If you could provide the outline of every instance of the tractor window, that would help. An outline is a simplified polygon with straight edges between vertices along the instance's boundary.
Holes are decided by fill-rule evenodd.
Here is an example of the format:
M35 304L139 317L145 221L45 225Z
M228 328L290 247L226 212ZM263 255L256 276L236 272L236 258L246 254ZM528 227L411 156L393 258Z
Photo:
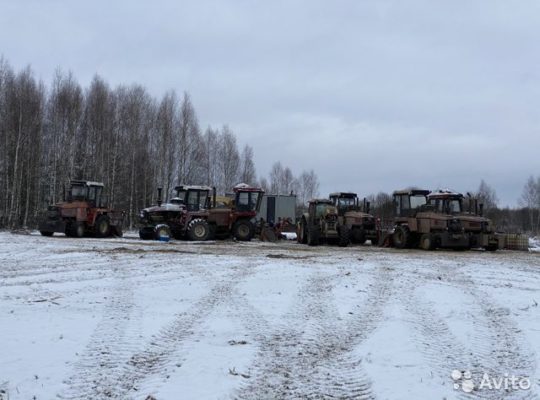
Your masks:
M236 197L236 209L239 211L251 211L250 206L250 192L238 192Z
M95 188L96 194L95 200L97 208L98 207L102 207L104 203L103 197L102 195L103 187L97 187Z
M410 197L407 195L402 195L401 198L401 209L403 210L407 210L411 208L410 205Z
M190 190L187 194L186 204L189 211L197 211L201 209L206 209L208 200L208 191L200 191Z
M253 211L257 210L261 196L261 192L238 192L236 195L236 209L239 211Z
M338 207L347 209L355 206L355 198L349 198L343 197L338 199Z
M261 200L262 200L262 193L260 192L252 192L250 198L251 206L251 210L253 210L254 211L259 209Z
M85 200L87 195L87 187L83 186L72 186L71 191L71 195L73 200Z
M177 190L176 196L175 198L177 203L185 203L186 191L183 191Z
M443 202L440 200L430 200L430 205L432 205L437 212L442 213L443 213Z
M326 210L328 205L323 203L316 205L316 210L315 214L317 218L319 218L323 216Z
M423 195L413 195L411 196L410 197L410 207L411 209L415 209L421 206L426 204L426 197Z
M199 192L195 191L190 191L188 192L187 193L187 199L186 203L188 211L195 211L199 210L200 206L199 199Z
M96 202L96 187L89 187L88 190L88 201L93 203L95 206Z
M461 202L459 199L451 199L447 201L447 209L449 213L459 213L462 211L462 207Z

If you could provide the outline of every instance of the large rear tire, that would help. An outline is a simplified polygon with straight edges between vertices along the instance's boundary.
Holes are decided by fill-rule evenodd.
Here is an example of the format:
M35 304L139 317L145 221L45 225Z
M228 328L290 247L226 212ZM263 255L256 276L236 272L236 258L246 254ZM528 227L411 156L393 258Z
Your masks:
M191 221L188 225L187 232L187 236L189 240L196 241L206 241L210 234L210 228L206 220L198 218Z
M244 219L245 220L240 220L235 223L233 227L233 236L239 241L249 241L254 237L255 228L251 221Z
M148 227L144 227L139 230L139 235L140 239L145 240L151 240L155 238L154 236L154 232L153 228Z
M107 215L101 215L96 219L95 224L95 236L99 238L103 238L109 236L111 230L110 221Z
M302 219L299 224L298 226L297 233L297 242L301 244L307 244L307 235L308 237L306 230L306 223L305 219Z
M419 245L421 249L428 251L436 249L435 248L435 240L434 238L431 234L427 233L421 236Z
M84 236L85 232L85 228L84 223L80 222L73 221L66 226L66 230L65 232L68 237L80 238Z
M404 249L405 248L410 247L411 238L411 234L409 228L404 225L400 225L395 228L395 230L393 236L393 242L395 247L400 249Z
M315 246L319 245L319 241L320 235L319 228L316 226L310 226L308 229L307 240L307 244L310 246Z
M354 243L359 244L363 244L366 242L366 238L364 230L359 228L356 228L352 230L351 234L351 238Z
M349 228L345 225L342 225L339 229L339 241L338 243L339 247L347 247L350 243L350 232Z
M40 234L43 236L49 237L53 236L53 233L55 232L44 231L40 231Z

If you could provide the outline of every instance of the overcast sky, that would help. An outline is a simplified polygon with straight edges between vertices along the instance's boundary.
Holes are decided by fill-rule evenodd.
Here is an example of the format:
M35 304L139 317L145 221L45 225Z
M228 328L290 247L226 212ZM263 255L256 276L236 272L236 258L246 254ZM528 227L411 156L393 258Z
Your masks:
M274 161L279 160L296 174L312 167L319 175L321 196L335 190L354 190L362 195L414 185L430 189L451 188L463 192L476 189L482 178L496 189L502 205L515 205L528 175L540 175L540 1L482 1L383 1L292 1L132 1L0 0L0 52L16 70L31 65L36 75L49 85L56 67L72 71L82 85L87 86L96 72L112 85L141 83L157 98L170 89L190 92L202 127L228 124L238 137L240 144L250 143L254 148L258 174L267 175Z

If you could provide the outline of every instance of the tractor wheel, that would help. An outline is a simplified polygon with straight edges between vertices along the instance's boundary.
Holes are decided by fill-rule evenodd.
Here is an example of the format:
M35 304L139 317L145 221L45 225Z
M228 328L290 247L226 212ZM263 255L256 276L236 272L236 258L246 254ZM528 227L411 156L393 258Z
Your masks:
M308 242L308 224L306 220L304 219L303 218L302 227L302 244L307 244Z
M493 244L491 245L486 246L483 248L487 251L489 251L493 252L497 250L498 250L498 245Z
M164 224L160 224L155 227L155 230L154 235L155 239L162 241L167 241L170 239L171 235L171 231L168 225Z
M113 233L115 236L120 238L123 237L123 230L121 225L117 225L112 227Z
M352 233L351 238L354 243L360 244L364 244L366 241L366 237L364 232L363 229L356 228L350 233Z
M316 226L311 226L308 228L307 237L307 244L310 246L315 246L319 244L319 235L320 237L319 228Z
M80 238L84 236L85 232L85 230L84 223L80 222L73 221L66 226L66 236L71 237Z
M350 241L350 232L349 228L345 225L342 225L339 230L339 240L338 245L341 247L346 247L349 245Z
M409 246L411 239L411 235L410 231L408 227L404 225L400 225L395 228L395 230L393 236L393 242L396 248L402 249L405 248L409 247Z
M235 223L233 227L233 235L237 240L242 241L250 241L253 237L255 228L253 224L248 220L244 219L245 220L240 220Z
M109 236L111 228L109 218L105 215L101 215L96 219L95 224L95 233L96 237L101 238Z
M139 235L140 239L145 240L150 240L154 239L154 231L153 229L148 227L144 227L139 230Z
M419 243L420 248L427 251L436 249L435 248L435 241L432 235L428 233L421 235L420 241L420 245Z
M301 244L303 240L303 226L301 222L299 223L298 223L296 231L297 237L297 243Z
M45 231L40 231L40 234L43 236L49 237L53 236L53 232Z
M210 234L210 228L206 220L198 218L189 222L187 230L187 235L190 240L195 241L203 241L207 240Z

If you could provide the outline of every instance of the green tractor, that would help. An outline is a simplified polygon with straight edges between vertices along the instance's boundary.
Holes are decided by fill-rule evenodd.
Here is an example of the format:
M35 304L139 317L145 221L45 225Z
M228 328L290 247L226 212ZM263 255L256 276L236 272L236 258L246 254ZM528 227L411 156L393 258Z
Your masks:
M303 214L297 226L297 239L298 243L307 244L311 246L319 245L322 242L331 243L335 243L342 247L348 246L350 242L350 231L347 225L340 223L337 209L329 199L314 199L309 201L308 212Z

